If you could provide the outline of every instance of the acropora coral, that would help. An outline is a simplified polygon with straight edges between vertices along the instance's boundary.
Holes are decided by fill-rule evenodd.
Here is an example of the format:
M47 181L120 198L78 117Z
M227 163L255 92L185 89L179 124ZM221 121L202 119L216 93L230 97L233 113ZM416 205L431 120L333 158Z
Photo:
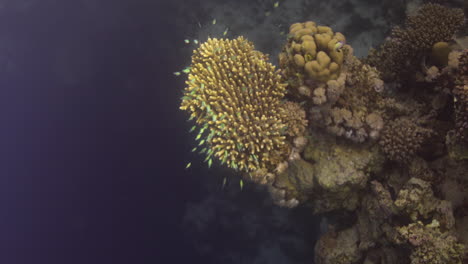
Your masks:
M285 85L280 82L281 77L277 72L274 65L268 62L267 56L255 50L253 44L242 37L233 40L221 39L209 39L194 51L191 64L186 87L180 109L190 112L191 116L201 128L198 137L200 146L205 145L208 160L213 156L231 168L248 171L265 168L273 170L279 162L283 160L287 154L285 139L287 118L282 101L285 92Z

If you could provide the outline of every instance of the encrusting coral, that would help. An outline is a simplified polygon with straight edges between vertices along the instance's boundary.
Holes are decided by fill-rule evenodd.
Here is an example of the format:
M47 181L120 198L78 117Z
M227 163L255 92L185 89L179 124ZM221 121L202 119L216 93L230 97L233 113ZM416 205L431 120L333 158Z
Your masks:
M208 159L214 156L231 168L247 171L252 171L265 168L272 171L285 157L288 153L285 138L287 117L282 101L285 91L285 86L280 81L281 77L277 72L274 65L268 62L267 56L255 50L253 44L240 36L235 40L215 39L209 39L194 51L189 76L180 109L189 111L192 117L201 128L200 133L197 137L200 141L199 146L205 144Z

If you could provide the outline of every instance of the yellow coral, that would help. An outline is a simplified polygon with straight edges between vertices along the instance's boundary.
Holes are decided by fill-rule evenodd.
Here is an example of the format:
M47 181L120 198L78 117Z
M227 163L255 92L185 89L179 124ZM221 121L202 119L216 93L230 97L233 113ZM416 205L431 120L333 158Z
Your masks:
M285 85L280 82L281 77L275 69L275 66L268 62L267 56L255 50L253 44L242 37L233 40L221 39L209 39L194 51L189 75L180 109L189 111L191 115L201 127L200 133L197 137L200 141L199 145L206 145L207 160L214 156L232 168L248 171L252 171L265 168L271 170L287 156L284 132L286 128L285 121L286 116L281 101L285 93Z
M305 73L305 78L320 82L324 82L337 79L340 74L340 71L343 64L344 56L343 51L337 47L337 42L345 43L345 37L340 32L334 33L330 27L322 26L317 26L312 20L304 23L296 23L290 26L290 30L289 34L291 38L291 42L282 56L284 61L284 57L288 58L299 71Z

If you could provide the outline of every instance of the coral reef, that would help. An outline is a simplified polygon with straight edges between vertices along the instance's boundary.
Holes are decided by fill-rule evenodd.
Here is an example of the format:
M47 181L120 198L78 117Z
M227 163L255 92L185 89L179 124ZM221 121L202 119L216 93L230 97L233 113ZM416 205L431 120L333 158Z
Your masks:
M457 243L457 238L447 232L440 232L439 223L434 219L430 224L424 225L421 221L397 228L398 233L400 236L400 240L410 244L413 248L412 252L410 256L411 264L424 264L428 263L439 264L447 263L456 264L462 264L465 251L465 247L463 244Z
M309 107L309 117L311 126L325 128L329 132L349 139L356 142L363 142L369 139L377 139L383 126L382 111L380 101L382 100L383 82L379 77L379 73L375 68L363 63L354 56L352 47L345 44L345 37L339 32L334 33L330 28L317 25L313 22L309 21L304 23L298 23L291 25L288 41L279 56L279 60L282 76L288 85L287 90L289 95ZM366 96L358 96L358 94L366 94Z
M375 50L370 53L367 62L371 65L377 67L385 81L398 81L405 80L417 71L421 60L425 55L430 53L434 44L438 42L446 42L451 40L454 33L464 24L464 15L462 9L448 8L438 4L429 3L422 6L415 15L408 16L404 28L397 27L393 30L389 39L383 43L379 50Z
M229 167L245 170L244 179L260 185L269 192L272 200L278 206L289 208L300 206L327 219L322 235L315 245L315 263L416 264L468 263L468 176L468 50L463 41L466 37L453 35L464 24L464 15L461 9L445 7L439 4L424 4L412 15L408 16L404 27L395 27L387 41L364 60L357 59L342 34L310 21L291 25L286 42L279 56L279 72L267 61L267 57L253 49L253 45L244 39L228 40L210 39L195 51L181 108L189 111L202 130L198 138L207 130L208 136L200 145L207 144L208 154L227 162Z

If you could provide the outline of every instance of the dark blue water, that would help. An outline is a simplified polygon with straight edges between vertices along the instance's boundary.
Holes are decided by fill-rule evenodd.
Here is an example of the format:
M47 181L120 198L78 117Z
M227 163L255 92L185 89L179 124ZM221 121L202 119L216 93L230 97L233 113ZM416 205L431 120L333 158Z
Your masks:
M186 201L196 195L197 181L183 177L184 146L181 116L177 109L179 91L176 82L169 73L174 66L170 49L177 50L178 43L171 47L166 45L179 37L177 32L165 19L161 8L171 8L163 3L152 3L148 1L47 1L2 1L0 12L0 119L1 123L0 140L0 262L11 264L36 263L179 263L194 259L194 252L183 239L179 228Z

